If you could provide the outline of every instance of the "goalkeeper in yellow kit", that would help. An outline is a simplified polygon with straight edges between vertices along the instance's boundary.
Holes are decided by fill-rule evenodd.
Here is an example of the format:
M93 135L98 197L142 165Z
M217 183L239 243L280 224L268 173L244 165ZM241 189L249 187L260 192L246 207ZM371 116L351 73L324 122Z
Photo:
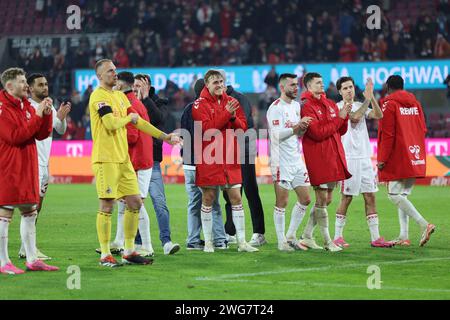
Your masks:
M115 267L125 264L151 264L153 260L142 257L134 251L134 240L137 232L139 211L142 204L136 175L129 157L126 126L130 122L138 129L156 138L161 139L171 144L179 143L179 136L162 132L140 117L131 107L129 100L122 92L113 89L117 82L117 76L116 67L110 59L103 59L96 63L95 69L100 85L90 96L89 106L93 143L92 159L93 169L96 180L96 187L100 204L97 216L97 233L101 248L100 266ZM115 201L121 198L125 199L126 207L124 218L124 229L125 245L121 264L112 257L109 246L111 233L111 217Z

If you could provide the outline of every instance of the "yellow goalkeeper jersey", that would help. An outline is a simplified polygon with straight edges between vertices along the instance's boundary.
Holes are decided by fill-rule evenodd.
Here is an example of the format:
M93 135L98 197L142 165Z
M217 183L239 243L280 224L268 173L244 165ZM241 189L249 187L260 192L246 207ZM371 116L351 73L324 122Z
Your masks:
M128 156L128 148L126 124L130 122L126 111L130 107L130 103L125 94L120 91L114 90L111 91L98 86L91 94L89 102L89 106L93 144L92 157L92 163L123 163L127 161ZM108 128L106 120L113 120L120 123L117 128Z

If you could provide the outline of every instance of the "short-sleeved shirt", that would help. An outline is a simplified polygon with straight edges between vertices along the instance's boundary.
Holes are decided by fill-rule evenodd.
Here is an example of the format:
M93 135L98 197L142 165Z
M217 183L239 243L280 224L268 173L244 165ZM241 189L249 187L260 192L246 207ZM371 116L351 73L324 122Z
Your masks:
M357 123L352 123L349 119L348 129L346 133L341 137L341 139L345 152L346 159L357 159L370 158L372 154L372 149L370 143L367 126L366 123L366 119L371 111L371 109L368 109L365 114L365 116ZM356 111L362 106L362 102L354 102L352 106L352 112ZM344 105L344 101L340 101L337 105L340 111Z
M91 129L93 142L92 159L92 163L123 163L129 160L128 151L127 132L125 126L116 130L111 131L106 129L102 122L99 110L104 107L109 106L112 108L113 116L121 118L127 116L127 110L130 106L130 102L123 92L114 90L111 91L98 86L91 94L89 102L89 107L91 123Z

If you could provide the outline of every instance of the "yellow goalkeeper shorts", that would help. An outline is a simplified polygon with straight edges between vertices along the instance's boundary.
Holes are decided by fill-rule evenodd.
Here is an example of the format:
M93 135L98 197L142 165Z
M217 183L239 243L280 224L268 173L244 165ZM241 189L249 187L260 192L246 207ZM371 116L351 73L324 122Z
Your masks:
M93 163L93 170L96 180L96 187L99 200L100 199L119 199L125 196L134 195L140 195L136 174L134 169L130 160L128 158L128 161L124 163Z

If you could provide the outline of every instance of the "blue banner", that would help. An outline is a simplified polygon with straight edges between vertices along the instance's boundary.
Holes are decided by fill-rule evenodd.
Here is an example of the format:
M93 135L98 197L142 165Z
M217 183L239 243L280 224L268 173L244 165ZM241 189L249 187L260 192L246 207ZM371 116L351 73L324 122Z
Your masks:
M321 64L299 64L275 65L277 74L286 73L295 73L300 77L306 72L318 72L323 76L325 87L331 82L335 82L340 76L350 76L354 78L357 86L364 88L367 77L373 78L375 89L379 90L391 73L401 75L405 81L405 89L445 89L443 82L449 73L450 60L420 60L418 61L371 62ZM209 68L216 68L225 69L227 76L227 83L232 85L239 91L247 93L261 93L267 88L264 79L272 65L249 65L245 66L193 67L167 68L134 68L126 69L134 73L145 73L151 76L153 85L157 91L164 89L168 80L187 90L194 80L202 77ZM75 70L75 89L83 93L89 85L98 86L98 80L93 70L80 70Z

